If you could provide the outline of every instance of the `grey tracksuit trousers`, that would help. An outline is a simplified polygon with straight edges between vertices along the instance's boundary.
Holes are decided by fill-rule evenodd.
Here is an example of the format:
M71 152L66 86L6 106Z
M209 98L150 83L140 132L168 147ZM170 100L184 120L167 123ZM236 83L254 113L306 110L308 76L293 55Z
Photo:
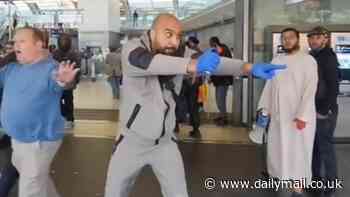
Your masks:
M131 133L129 136L120 136L116 143L115 150L110 161L107 180L105 197L127 197L133 186L138 175L144 166L150 165L160 183L163 196L166 197L188 197L186 182L182 157L179 151L177 144L173 138L166 136L161 139L157 145L155 141L146 139L136 135L138 134Z

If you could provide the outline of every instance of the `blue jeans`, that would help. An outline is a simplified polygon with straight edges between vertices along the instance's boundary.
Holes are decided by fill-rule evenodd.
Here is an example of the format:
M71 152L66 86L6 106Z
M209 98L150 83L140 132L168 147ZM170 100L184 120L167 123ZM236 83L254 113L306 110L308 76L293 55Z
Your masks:
M320 180L324 177L320 174L323 164L325 168L325 174L324 179L327 181L334 181L337 177L337 165L335 149L333 142L333 138L337 122L338 110L334 112L325 119L317 119L316 132L314 144L313 157L312 166L313 178L316 180ZM327 191L334 191L331 189Z
M227 93L229 86L227 85L223 85L221 86L217 86L215 87L216 99L217 106L221 115L221 116L225 116L227 112L227 106L226 101Z
M112 89L113 97L114 98L115 98L119 99L120 97L120 83L121 77L119 76L111 76L108 78L108 82L110 83Z

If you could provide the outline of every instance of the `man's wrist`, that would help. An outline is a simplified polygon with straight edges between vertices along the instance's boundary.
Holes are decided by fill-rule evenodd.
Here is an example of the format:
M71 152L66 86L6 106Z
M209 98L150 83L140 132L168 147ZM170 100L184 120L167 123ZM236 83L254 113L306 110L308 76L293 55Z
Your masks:
M65 87L66 85L66 83L58 80L56 78L56 83L61 87Z
M192 74L196 73L197 69L196 67L197 63L197 60L193 59L189 60L191 61L186 65L186 70L187 74Z
M187 65L186 63L186 73L189 74L189 69L191 61L189 62L188 63Z
M243 75L249 75L251 73L253 66L253 64L249 63L244 63L242 67L242 71Z

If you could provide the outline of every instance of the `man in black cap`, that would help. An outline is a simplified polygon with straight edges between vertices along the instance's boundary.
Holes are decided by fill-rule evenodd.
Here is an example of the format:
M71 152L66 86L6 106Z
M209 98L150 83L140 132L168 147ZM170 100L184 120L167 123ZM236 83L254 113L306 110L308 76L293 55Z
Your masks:
M337 169L336 156L333 141L334 131L335 131L338 113L337 97L339 89L339 83L338 62L337 57L333 50L329 46L329 40L330 34L328 30L323 27L319 26L311 30L308 34L308 42L311 49L310 54L316 59L318 66L318 75L319 79L316 97L317 122L314 146L312 167L313 175L313 179L318 181L323 180L327 185L327 182L335 182L337 177ZM327 188L325 191L317 191L320 192L324 192L326 197L334 196L334 189ZM325 165L325 177L321 177L321 166Z

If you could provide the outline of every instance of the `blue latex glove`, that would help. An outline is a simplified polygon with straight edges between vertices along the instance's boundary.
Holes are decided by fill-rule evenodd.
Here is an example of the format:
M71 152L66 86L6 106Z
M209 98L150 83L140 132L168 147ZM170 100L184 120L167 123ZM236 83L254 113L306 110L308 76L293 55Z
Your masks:
M264 79L271 79L276 75L276 71L278 70L282 70L287 68L287 66L285 65L278 65L266 63L256 63L258 64L253 64L253 67L251 73L256 77L258 77Z
M269 118L268 116L264 116L262 113L258 113L257 122L256 120L256 125L263 128L267 128L269 122Z
M200 56L199 56L197 64L197 73L202 74L210 74L216 71L217 68L220 63L220 57L216 51L215 49L208 49L204 51L204 53Z

